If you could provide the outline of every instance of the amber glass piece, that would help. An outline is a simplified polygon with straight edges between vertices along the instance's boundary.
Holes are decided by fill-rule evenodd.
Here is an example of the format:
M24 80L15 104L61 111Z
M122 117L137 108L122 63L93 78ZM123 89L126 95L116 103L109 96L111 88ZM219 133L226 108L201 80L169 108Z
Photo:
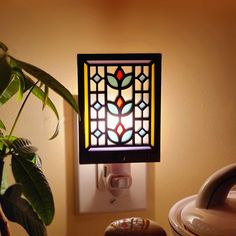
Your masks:
M123 107L124 103L124 99L121 97L119 97L116 102L116 104L119 108Z

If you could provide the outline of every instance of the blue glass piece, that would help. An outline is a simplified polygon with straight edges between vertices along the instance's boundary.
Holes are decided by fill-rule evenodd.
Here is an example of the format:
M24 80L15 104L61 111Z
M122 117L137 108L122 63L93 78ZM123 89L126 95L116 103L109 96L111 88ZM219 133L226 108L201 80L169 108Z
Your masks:
M111 87L118 88L118 83L117 79L113 76L112 75L108 75L107 77L108 83Z
M129 86L131 83L132 79L132 75L129 75L123 79L121 86L122 88L125 87Z
M143 74L142 73L139 77L139 79L142 83L143 82L145 81L147 77Z
M119 140L118 136L114 131L110 130L108 130L108 133L109 139L113 142L117 143Z
M107 103L107 105L109 112L115 115L118 115L118 108L116 107L117 106L112 103Z
M97 73L93 78L93 80L97 83L102 79Z
M98 102L96 102L93 106L97 111L103 106Z
M147 131L146 130L142 128L139 132L138 132L140 136L144 137L146 135Z
M94 133L94 134L98 139L102 134L102 132L101 131L97 129Z
M123 108L121 112L123 116L124 115L130 112L131 112L132 108L132 102L127 103Z
M127 130L123 135L121 141L123 143L124 143L128 142L131 138L133 134L133 130Z
M146 103L142 101L139 105L139 107L142 111L143 110L146 108L147 104Z

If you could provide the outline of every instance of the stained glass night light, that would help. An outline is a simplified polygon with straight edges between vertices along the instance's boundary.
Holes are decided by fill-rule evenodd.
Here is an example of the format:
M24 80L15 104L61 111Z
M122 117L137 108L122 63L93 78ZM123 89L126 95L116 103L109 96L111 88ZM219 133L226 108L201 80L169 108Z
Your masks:
M131 162L151 162L160 160L160 110L161 88L161 54L78 54L78 71L79 93L79 101L81 112L81 118L79 122L80 144L80 163L108 163Z

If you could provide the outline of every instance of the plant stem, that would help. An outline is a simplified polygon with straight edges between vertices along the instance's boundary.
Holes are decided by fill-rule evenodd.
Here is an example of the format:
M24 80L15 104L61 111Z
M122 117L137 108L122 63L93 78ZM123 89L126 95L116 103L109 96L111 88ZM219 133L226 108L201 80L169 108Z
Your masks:
M0 159L0 194L1 192L2 182L3 172L4 164L4 160L2 159Z
M8 138L10 138L14 130L18 120L25 105L25 104L27 101L29 97L32 92L32 91L39 81L35 82L33 86L31 88L24 100L20 108L16 117L13 125L9 134Z

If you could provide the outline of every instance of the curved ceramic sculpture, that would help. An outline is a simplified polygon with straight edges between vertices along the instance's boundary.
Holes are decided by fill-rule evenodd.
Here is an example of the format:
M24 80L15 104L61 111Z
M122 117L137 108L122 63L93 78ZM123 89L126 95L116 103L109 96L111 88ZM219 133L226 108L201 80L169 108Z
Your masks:
M182 200L175 204L170 211L169 215L169 219L172 230L172 235L180 235L185 236L190 235L213 236L221 236L236 235L236 226L235 222L236 214L236 191L230 191L236 183L236 164L231 164L217 171L207 179L200 189L198 194Z

